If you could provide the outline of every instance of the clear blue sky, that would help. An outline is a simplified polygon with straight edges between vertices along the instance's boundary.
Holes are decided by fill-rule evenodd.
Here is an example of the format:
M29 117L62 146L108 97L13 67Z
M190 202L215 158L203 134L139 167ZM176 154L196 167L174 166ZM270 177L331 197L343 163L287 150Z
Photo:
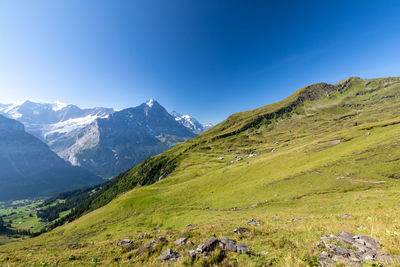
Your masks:
M258 107L283 99L297 89L312 83L324 81L333 83L351 76L367 77L400 76L400 1L337 0L331 1L295 1L171 0L113 1L91 0L40 1L0 0L0 103L10 103L27 99L44 102L58 100L84 107L101 106L123 108L137 105L150 98L154 98L167 108L190 114L204 122L219 122L233 113Z

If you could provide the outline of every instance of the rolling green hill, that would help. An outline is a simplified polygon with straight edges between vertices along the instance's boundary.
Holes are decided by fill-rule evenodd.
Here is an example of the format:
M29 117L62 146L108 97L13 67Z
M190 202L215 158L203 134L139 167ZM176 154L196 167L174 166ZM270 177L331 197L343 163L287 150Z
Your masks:
M378 238L384 251L394 255L400 255L400 190L400 78L365 79L350 78L333 85L319 83L300 89L284 100L258 109L235 114L205 133L146 161L113 179L80 208L85 215L36 238L0 246L0 265L75 266L157 266L162 264L159 255L168 247L183 255L176 264L202 266L222 265L229 266L303 266L315 264L316 259L311 249L322 236L346 231ZM188 252L212 236L233 238L249 247L251 255L215 251L207 258L192 259L187 256ZM130 248L119 247L115 242L127 238L136 243ZM160 242L150 249L143 246L161 236L167 237L168 242ZM185 246L176 246L173 241L185 236L189 239ZM247 232L236 234L232 230L239 227L247 228ZM254 218L256 225L247 225L247 221Z

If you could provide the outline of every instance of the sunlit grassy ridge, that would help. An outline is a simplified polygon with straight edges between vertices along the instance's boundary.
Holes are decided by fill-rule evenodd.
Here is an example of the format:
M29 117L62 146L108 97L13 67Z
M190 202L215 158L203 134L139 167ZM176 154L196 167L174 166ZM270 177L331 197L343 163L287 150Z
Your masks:
M257 266L268 264L282 266L305 266L304 256L310 254L310 248L324 235L337 233L341 230L368 235L378 239L386 251L400 255L400 197L400 78L392 78L367 80L352 78L334 85L319 84L301 89L283 101L254 110L235 114L211 130L139 165L116 179L111 187L90 204L95 208L100 207L116 196L110 203L89 213L75 221L34 239L0 246L0 264L11 265L53 264L78 266L113 265L160 266L159 254L168 247L184 254L214 234L218 237L229 236L247 244L255 254L251 256L230 253L218 264ZM159 236L165 236L170 242L147 255L137 255L135 250L126 251L115 245L115 241L128 237L144 245ZM186 255L176 265L212 265L214 258L192 262ZM186 235L191 243L178 249L172 241ZM235 235L233 229L241 226L250 228L250 235ZM246 219L261 218L261 226L247 226ZM141 240L136 235L149 232L152 236ZM68 244L79 243L79 248L69 249ZM244 157L242 161L234 161L233 155ZM250 153L258 153L251 159L244 156ZM119 194L134 185L134 190ZM193 228L184 227L188 224L196 224ZM159 181L159 176L168 176Z

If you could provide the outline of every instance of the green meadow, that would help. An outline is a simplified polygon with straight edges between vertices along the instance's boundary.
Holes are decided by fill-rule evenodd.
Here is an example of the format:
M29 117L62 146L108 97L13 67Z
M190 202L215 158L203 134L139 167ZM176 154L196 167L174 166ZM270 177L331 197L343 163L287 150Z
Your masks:
M400 78L366 79L351 78L334 85L341 90L319 84L301 89L283 101L254 110L235 114L209 131L158 156L151 158L147 164L159 161L162 157L173 158L174 167L166 166L166 175L152 184L144 182L134 184L132 189L126 185L149 165L141 164L128 171L116 185L93 202L100 207L75 220L38 237L0 245L0 266L163 266L159 256L168 247L182 254L176 266L318 266L311 249L323 236L343 231L370 236L379 240L384 251L394 255L400 255ZM187 256L188 251L195 248L212 236L233 238L249 247L251 255L215 251L210 257L193 260ZM169 241L142 255L135 249L161 236ZM40 227L34 217L24 216L12 220L22 227L30 225ZM126 237L139 244L126 250L115 244ZM174 246L174 241L181 237L188 237L188 243L181 247ZM100 203L116 192L120 193L103 207ZM237 227L245 227L249 231L239 234L232 232ZM253 218L261 225L248 225L246 221ZM369 266L380 266L372 261ZM144 239L138 236L147 233Z

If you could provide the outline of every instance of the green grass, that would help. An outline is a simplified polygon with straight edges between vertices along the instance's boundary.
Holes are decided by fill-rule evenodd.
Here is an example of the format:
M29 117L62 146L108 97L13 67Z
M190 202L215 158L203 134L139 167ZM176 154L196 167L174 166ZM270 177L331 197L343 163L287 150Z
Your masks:
M26 199L24 200L20 200L4 202L0 202L0 216L2 216L4 221L6 225L11 224L11 230L29 230L33 233L38 232L48 225L47 223L38 218L36 213L36 209L43 208L56 205L59 200L53 202L46 206L43 207L44 199ZM19 238L11 237L4 237L0 239L0 244L11 242L13 240L19 240ZM60 218L64 217L72 211L68 210L60 213Z
M364 86L367 80L352 79L343 90L329 93L328 97L313 99L282 116L259 123L259 118L293 103L303 91L299 91L284 101L255 110L236 114L210 131L155 157L124 174L116 184L109 196L122 192L125 186L129 187L132 177L159 177L170 165L165 162L174 162L174 167L168 170L168 177L151 185L146 184L146 179L134 184L135 188L119 195L108 204L85 215L74 221L36 238L0 246L0 264L23 266L41 265L93 266L97 265L118 266L160 266L159 254L168 247L178 251L183 255L213 235L219 237L228 236L248 245L252 252L252 257L229 252L224 258L218 251L208 259L201 259L193 262L185 255L177 265L209 266L213 264L229 266L302 266L315 261L315 255L311 255L310 249L323 236L344 231L376 237L388 253L400 255L400 180L392 177L400 176L400 95L400 79L375 79L368 86ZM116 241L128 237L143 245L161 235L167 237L169 244L159 246L156 252L143 255L114 246ZM172 241L183 236L189 237L189 245L182 247L175 247ZM237 131L253 121L257 120L255 126L222 138L216 137ZM233 233L233 228L246 227L250 230L248 234L238 235ZM260 218L261 226L250 226L245 224L249 218ZM237 151L244 160L230 164ZM146 232L152 237L140 240L137 235ZM79 248L70 249L67 244L80 243ZM257 153L258 157L246 158L248 153ZM184 227L188 224L196 224L193 228ZM352 214L347 218L342 218L342 214ZM108 199L105 191L103 200ZM387 86L389 80L395 83ZM325 93L318 90L318 95ZM224 155L224 160L217 159Z
M36 209L43 203L43 199L28 199L24 200L20 200L9 202L0 202L0 216L4 216L3 217L5 224L9 224L11 222L12 229L21 230L25 229L26 230L30 229L33 233L34 232L41 230L46 224L39 219L36 215Z

